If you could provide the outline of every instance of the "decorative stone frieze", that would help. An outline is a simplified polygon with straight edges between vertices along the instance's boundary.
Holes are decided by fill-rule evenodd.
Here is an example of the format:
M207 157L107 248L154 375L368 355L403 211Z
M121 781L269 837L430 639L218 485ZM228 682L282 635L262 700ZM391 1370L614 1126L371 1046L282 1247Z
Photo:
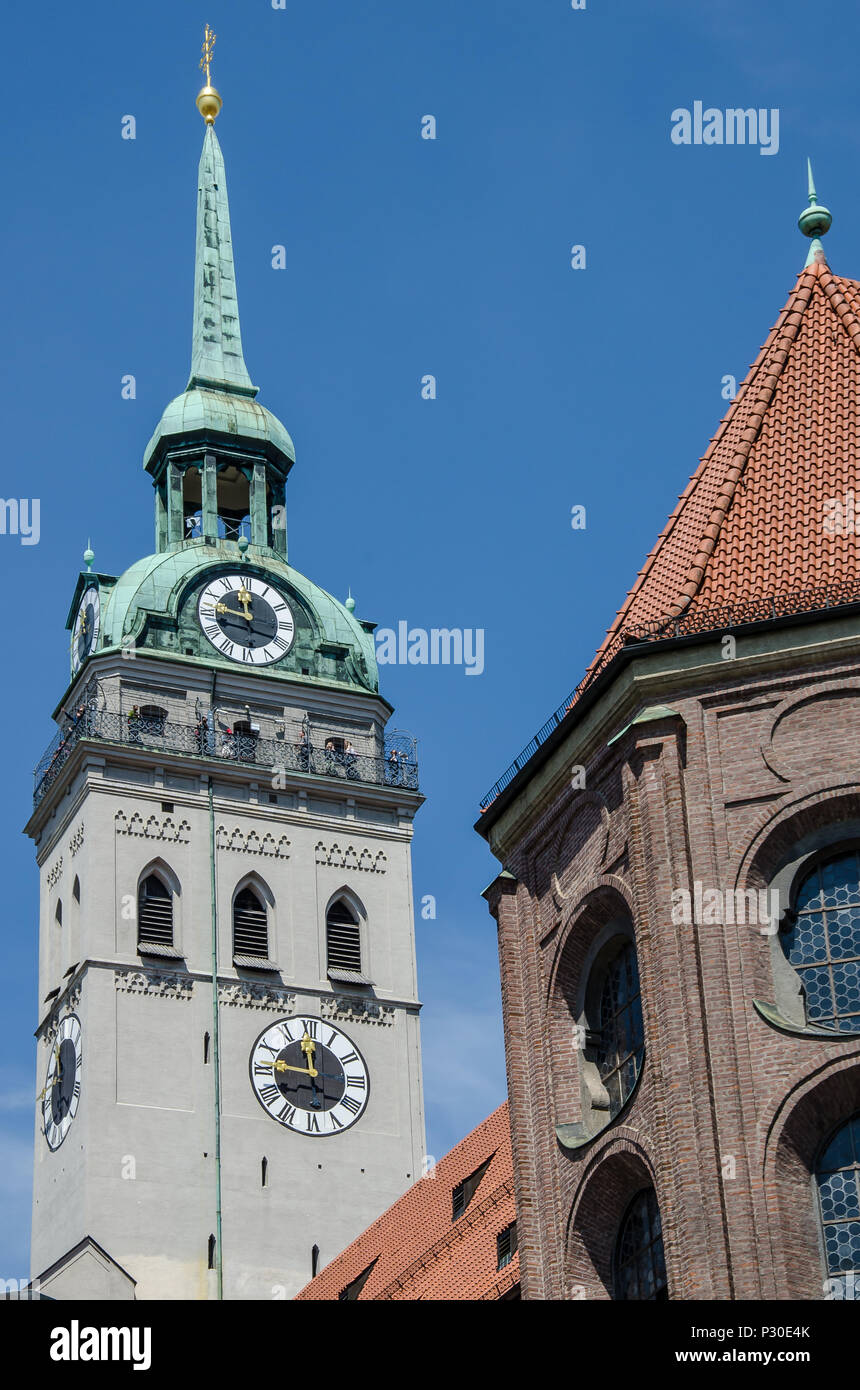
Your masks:
M372 873L385 873L388 866L387 856L380 850L374 856L366 847L359 851L351 844L342 849L337 843L327 846L320 840L315 847L315 858L317 864Z
M320 998L320 1012L323 1017L347 1022L391 1026L394 1022L395 1009L375 999L371 999L336 996Z
M185 974L161 972L156 970L116 970L115 975L115 988L119 991L188 1001L192 996L195 980L189 975Z
M63 857L61 856L48 871L46 881L49 889L54 888L61 878L63 870Z
M181 820L178 825L170 814L162 817L152 814L145 820L137 811L129 819L121 809L115 816L115 828L118 835L137 836L175 843L190 843L190 825L185 819Z
M74 857L81 848L84 841L84 827L82 822L74 831L69 841L69 848L70 854Z
M295 1001L295 993L261 983L246 981L241 981L218 984L218 1003L230 1007L241 1007L279 1012L288 1012L293 1008Z
M230 830L222 824L216 828L216 847L221 850L231 850L246 854L253 854L284 859L289 858L291 842L285 834L276 839L268 832L261 836L253 829L245 834L238 826Z
M73 988L64 996L56 1002L48 1023L44 1027L42 1037L49 1043L53 1042L57 1035L61 1022L66 1015L75 1011L81 1001L81 982L77 981Z

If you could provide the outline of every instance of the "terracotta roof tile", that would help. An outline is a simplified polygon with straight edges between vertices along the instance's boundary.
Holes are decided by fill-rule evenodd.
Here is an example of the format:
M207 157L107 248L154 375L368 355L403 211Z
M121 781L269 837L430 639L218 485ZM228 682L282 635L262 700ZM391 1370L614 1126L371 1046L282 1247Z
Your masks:
M431 1173L417 1182L296 1296L301 1300L334 1300L375 1261L358 1300L487 1300L503 1298L519 1281L519 1255L515 1254L510 1264L498 1271L496 1237L516 1219L508 1107L506 1102L436 1164ZM491 1159L467 1208L456 1221L452 1220L453 1189Z
M856 578L857 537L824 531L825 500L843 497L855 485L860 391L860 284L834 275L824 261L805 268L708 448L622 605L590 670L594 670L624 629L664 621L723 604Z

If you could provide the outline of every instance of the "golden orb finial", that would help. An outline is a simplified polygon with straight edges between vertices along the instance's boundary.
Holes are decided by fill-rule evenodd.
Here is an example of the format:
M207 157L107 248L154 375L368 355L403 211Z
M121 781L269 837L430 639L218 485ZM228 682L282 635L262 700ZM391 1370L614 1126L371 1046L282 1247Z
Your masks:
M204 41L202 48L202 57L199 65L201 69L205 69L206 77L206 83L199 93L196 99L196 104L207 125L213 124L222 107L222 99L216 88L211 83L210 66L213 56L215 41L217 36L207 23L205 30Z

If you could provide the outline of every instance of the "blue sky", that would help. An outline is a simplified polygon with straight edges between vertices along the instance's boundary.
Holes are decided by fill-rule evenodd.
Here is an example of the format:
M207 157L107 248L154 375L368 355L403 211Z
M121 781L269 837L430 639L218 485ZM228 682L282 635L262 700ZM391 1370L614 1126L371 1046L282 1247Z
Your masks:
M725 409L723 376L744 376L807 254L795 220L805 202L805 156L812 155L819 195L835 214L826 249L834 271L860 278L860 124L855 94L858 15L833 0L751 6L748 0L591 0L578 12L565 0L315 0L225 0L133 6L93 0L73 13L64 5L14 6L4 18L3 389L2 495L41 499L40 544L0 535L7 657L0 698L7 733L2 821L4 912L0 1070L0 1277L26 1275L36 1014L37 880L32 848L19 834L28 814L32 767L51 735L50 711L66 684L68 639L62 627L88 535L100 570L115 574L152 549L151 489L140 459L165 403L186 385L189 360L197 161L204 128L194 107L203 23L218 31L214 78L226 101L217 127L227 166L245 357L262 402L286 422L298 449L288 494L291 563L337 595L356 594L359 615L388 626L483 628L486 669L472 678L459 667L381 667L396 726L419 736L426 804L418 817L414 847L415 897L436 896L436 921L417 920L429 1150L440 1156L505 1096L495 928L479 895L496 866L472 828L479 798L578 680ZM779 149L672 144L671 112L695 105L779 110ZM420 139L421 118L436 116L437 139ZM136 400L121 399L123 374L136 375ZM272 245L286 246L286 270L271 269ZM436 400L421 399L421 377L436 377ZM571 246L586 246L585 269L571 269ZM126 114L136 117L136 140L119 138ZM586 506L586 530L569 525L575 504Z

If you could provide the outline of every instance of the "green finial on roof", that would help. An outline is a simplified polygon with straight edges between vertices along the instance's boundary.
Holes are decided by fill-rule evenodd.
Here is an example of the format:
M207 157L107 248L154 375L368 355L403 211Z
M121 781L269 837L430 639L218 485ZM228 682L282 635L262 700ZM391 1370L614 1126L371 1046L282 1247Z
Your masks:
M92 549L90 540L88 539L86 551L83 554L83 558L87 568L87 572L91 572L93 562L95 557Z
M808 198L809 206L803 210L798 219L798 227L805 236L812 238L805 266L809 266L819 260L824 259L824 249L819 238L828 231L832 223L832 215L826 207L818 204L810 160L808 158Z
M250 397L256 396L258 390L252 384L243 358L224 162L213 124L209 123L206 128L199 168L194 297L194 314L191 373L187 389L197 386L212 388Z
M245 561L247 557L247 553L250 543L247 536L242 533L238 538L237 544L240 552L240 560Z
M347 599L344 605L348 612L353 613L355 609L356 602L351 593L351 587Z

